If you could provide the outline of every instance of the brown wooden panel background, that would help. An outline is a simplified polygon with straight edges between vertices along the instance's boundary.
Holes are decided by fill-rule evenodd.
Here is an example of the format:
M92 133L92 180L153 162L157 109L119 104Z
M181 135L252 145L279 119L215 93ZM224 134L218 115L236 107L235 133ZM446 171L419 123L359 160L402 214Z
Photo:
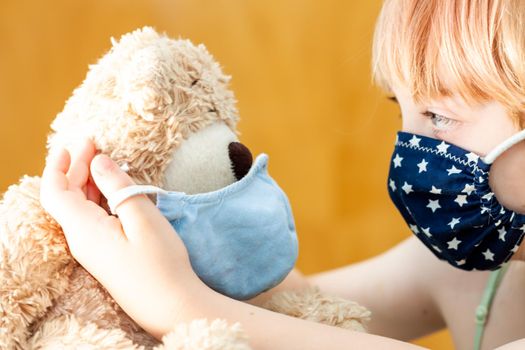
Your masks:
M300 240L299 268L308 274L358 261L382 252L410 234L388 198L386 187L386 175L395 132L400 127L399 112L370 82L369 66L372 31L382 1L310 0L269 0L265 1L229 0L98 0L94 1L82 0L1 0L0 7L0 159L1 168L0 188L2 192L24 174L40 174L44 163L45 139L49 124L76 86L84 79L88 64L93 63L110 47L109 38L148 24L175 37L181 36L206 45L233 79L233 87L238 99L242 120L239 126L243 141L254 153L265 152L269 154L271 172L288 194L294 209ZM442 349L453 348L448 333L441 332L416 342L429 347Z

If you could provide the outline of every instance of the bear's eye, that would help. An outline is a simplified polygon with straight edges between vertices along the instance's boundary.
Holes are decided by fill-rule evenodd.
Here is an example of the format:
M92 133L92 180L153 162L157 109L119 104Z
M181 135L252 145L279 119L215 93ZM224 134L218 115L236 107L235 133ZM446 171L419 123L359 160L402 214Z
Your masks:
M194 82L191 83L191 87L195 86L198 82L199 80L200 79L196 79L192 81Z

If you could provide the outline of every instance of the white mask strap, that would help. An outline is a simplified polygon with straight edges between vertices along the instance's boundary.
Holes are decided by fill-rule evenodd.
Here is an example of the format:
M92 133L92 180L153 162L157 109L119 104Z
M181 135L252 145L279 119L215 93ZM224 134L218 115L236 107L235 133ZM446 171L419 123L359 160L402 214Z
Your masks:
M110 209L112 214L115 215L116 213L116 208L123 202L127 199L136 195L145 194L156 194L160 192L165 192L164 190L158 187L150 185L133 185L121 189L111 194L108 200L108 205Z
M492 164L496 158L511 147L520 142L525 140L525 129L524 129L508 138L498 145L483 158L483 161L487 164Z

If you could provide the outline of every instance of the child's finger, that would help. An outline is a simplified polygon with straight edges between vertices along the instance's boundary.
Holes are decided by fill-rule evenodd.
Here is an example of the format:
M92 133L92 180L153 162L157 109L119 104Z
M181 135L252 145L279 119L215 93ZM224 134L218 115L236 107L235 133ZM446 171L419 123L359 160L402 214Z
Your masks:
M73 190L81 189L83 193L87 195L87 184L89 176L89 165L95 154L95 147L92 141L88 139L83 139L80 143L76 144L71 147L71 165L67 174L69 182L69 188Z
M119 205L116 210L126 234L131 239L136 239L143 232L158 231L159 226L166 220L152 202L144 195L137 195L126 200ZM123 171L108 157L104 155L97 155L93 160L91 164L92 176L98 187L102 193L106 198L110 198L113 193L125 187L134 185L133 180Z
M68 218L68 214L64 208L70 209L71 205L69 203L65 205L64 203L69 201L69 182L66 174L70 167L71 163L71 158L68 151L64 148L60 148L51 152L47 159L42 178L40 189L40 202L43 208L61 224Z
M41 183L41 190L40 197L43 207L53 215L55 204L57 200L56 197L68 189L68 180L65 174L68 170L70 165L70 157L68 152L65 149L62 148L54 150L50 153L46 161L46 165L43 172Z
M71 161L70 155L66 149L61 148L51 152L47 159L45 168L42 177L40 191L40 199L43 206L59 223L62 227L71 226L77 230L83 227L91 227L90 220L98 220L101 216L108 216L103 209L97 206L91 204L77 192L70 191L69 186L68 179L66 175L70 167ZM81 224L84 220L87 225ZM70 221L75 224L69 225Z
M101 198L101 194L99 189L98 189L91 176L90 176L87 183L86 188L86 195L87 199L97 204L98 205L100 205Z
M71 158L69 153L66 149L62 148L58 148L51 151L46 159L46 164L44 170L44 176L48 171L48 174L52 174L57 172L61 174L65 175L69 169L71 162Z

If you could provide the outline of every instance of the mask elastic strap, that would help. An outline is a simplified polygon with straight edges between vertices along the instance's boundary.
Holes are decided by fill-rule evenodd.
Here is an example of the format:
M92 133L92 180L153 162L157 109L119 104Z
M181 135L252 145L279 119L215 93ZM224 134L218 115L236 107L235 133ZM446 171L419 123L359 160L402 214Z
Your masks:
M487 164L492 164L496 158L511 147L520 142L525 140L525 129L524 129L508 138L498 145L482 159Z
M110 209L112 214L115 215L116 213L116 208L123 202L127 199L136 195L149 194L156 194L160 192L165 192L164 190L158 187L150 185L133 185L121 189L117 191L110 195L108 199L108 205Z

